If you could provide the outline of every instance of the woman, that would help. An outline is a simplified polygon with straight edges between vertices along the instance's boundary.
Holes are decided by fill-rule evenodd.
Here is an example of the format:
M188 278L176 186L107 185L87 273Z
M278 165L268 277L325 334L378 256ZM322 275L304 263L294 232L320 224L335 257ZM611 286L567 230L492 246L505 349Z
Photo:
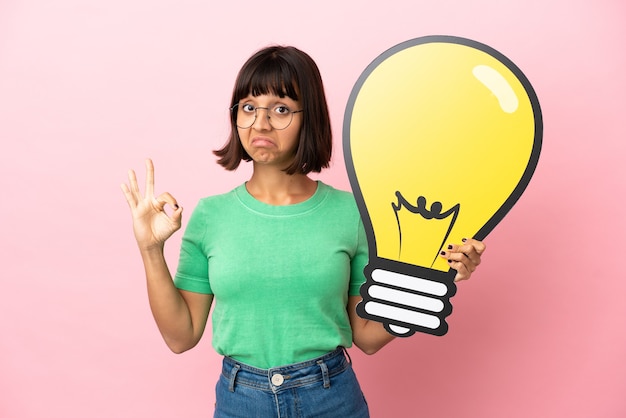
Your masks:
M368 257L365 233L352 195L307 177L329 166L332 143L330 123L321 77L314 61L297 48L274 46L258 51L244 64L236 80L231 103L232 132L224 147L214 152L225 169L235 170L242 160L253 162L252 178L229 193L202 199L192 214L184 235L177 273L173 281L163 255L164 242L181 226L182 209L168 192L154 198L154 167L148 159L145 196L140 192L134 172L129 172L129 184L122 187L132 212L134 232L145 267L151 310L169 349L179 354L195 346L202 336L212 304L213 347L224 356L223 367L216 389L216 417L291 416L331 417L367 417L370 413L344 350L354 344L371 355L394 338L378 323L359 318L355 310ZM461 245L450 245L443 256L458 273L457 280L467 279L476 268L485 245L469 239ZM170 216L164 212L166 204L174 208Z

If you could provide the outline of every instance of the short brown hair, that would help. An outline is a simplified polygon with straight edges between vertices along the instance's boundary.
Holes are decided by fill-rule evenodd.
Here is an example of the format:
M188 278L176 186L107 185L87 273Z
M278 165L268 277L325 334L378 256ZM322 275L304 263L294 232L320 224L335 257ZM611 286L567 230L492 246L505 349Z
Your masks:
M256 96L266 94L274 94L280 97L288 97L294 100L300 100L303 106L303 122L294 161L284 172L290 174L316 172L328 167L332 152L332 135L328 108L321 77L318 67L309 55L294 47L286 46L270 46L259 51L249 58L240 70L236 80L231 101L230 108L249 95ZM231 111L231 132L225 146L212 152L219 157L218 163L228 170L236 170L242 159L249 162L251 158L243 148L236 128L236 115Z

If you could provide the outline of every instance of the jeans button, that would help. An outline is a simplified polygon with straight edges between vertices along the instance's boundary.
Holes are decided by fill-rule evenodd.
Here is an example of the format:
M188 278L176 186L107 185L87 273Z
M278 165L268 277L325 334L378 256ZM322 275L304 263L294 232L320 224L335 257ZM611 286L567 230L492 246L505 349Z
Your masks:
M284 377L280 374L274 374L271 379L271 382L276 386L280 386L282 385L284 381Z

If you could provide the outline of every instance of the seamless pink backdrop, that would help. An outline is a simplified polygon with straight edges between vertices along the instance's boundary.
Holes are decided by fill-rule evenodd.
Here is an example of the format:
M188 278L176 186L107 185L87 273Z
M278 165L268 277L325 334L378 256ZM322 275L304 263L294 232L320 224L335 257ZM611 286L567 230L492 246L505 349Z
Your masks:
M385 49L409 39L434 34L464 36L490 45L518 64L538 93L544 116L544 147L535 176L518 204L486 240L489 247L479 271L454 297L449 332L444 338L422 335L395 341L372 358L350 350L374 417L626 417L626 347L623 256L626 129L624 125L626 9L620 0L568 1L385 1L251 2L167 1L1 0L0 5L0 247L0 416L9 418L56 417L210 417L220 360L210 347L210 328L197 348L177 357L164 346L149 312L141 263L133 240L129 212L119 187L132 167L143 177L143 159L154 158L158 191L171 191L184 206L186 220L200 197L229 190L247 177L249 166L230 174L216 165L210 151L222 144L227 133L227 107L236 72L245 59L258 48L274 43L295 45L311 54L322 70L331 109L336 148L332 168L319 177L341 189L349 189L341 148L342 117L351 88L364 68ZM166 247L170 268L176 267L180 231ZM470 162L459 169L458 187L473 187Z

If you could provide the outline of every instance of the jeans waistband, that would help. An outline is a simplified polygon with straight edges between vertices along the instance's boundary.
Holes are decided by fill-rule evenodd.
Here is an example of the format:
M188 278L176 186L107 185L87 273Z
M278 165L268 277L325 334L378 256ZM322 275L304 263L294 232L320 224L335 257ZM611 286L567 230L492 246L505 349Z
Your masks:
M274 393L291 388L321 382L324 388L330 388L330 377L342 372L349 367L351 362L348 354L343 347L339 347L333 351L317 358L298 363L267 369L262 369L242 363L230 357L224 357L223 361L222 374L229 382L229 389L232 393L237 385L242 385L262 390L270 391Z

